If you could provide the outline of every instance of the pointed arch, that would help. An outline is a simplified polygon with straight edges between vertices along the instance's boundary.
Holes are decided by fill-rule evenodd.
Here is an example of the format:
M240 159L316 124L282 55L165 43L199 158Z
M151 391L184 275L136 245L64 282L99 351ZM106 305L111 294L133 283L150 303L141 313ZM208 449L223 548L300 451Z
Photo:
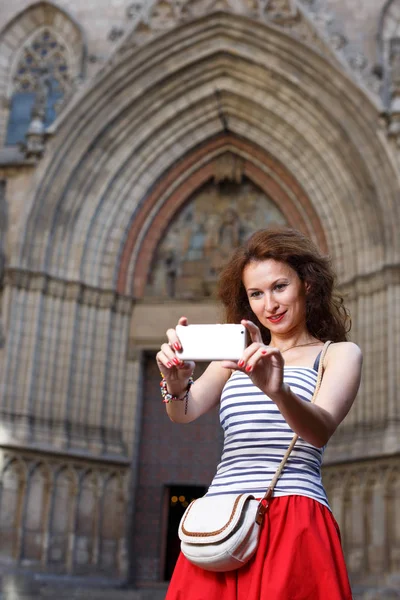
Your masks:
M24 507L22 523L22 538L20 559L26 559L38 563L42 560L43 556L45 535L47 524L47 517L50 499L51 476L52 476L50 464L40 461L31 463L28 473L28 478L24 502Z
M96 550L96 537L99 515L99 474L89 468L82 471L79 478L79 487L75 509L75 524L74 529L75 533L73 555L73 562L77 572L82 568L92 563L94 554Z
M15 88L13 79L18 76L17 69L19 65L21 54L27 51L34 53L34 48L30 48L30 42L36 38L43 31L59 43L59 49L65 48L68 59L66 65L68 69L68 88L66 98L70 95L75 88L78 81L84 77L87 51L87 46L84 32L78 22L64 10L50 2L40 1L31 5L13 18L0 33L0 53L3 58L0 68L0 96L2 100L0 112L0 123L7 123L11 107L11 101ZM4 139L6 132L4 126L0 131L0 146Z
M126 526L126 516L124 512L126 501L121 473L113 472L107 475L104 482L104 488L100 506L99 519L99 549L100 561L102 568L112 572L117 572L120 570L119 557L120 544L124 536L124 530Z
M61 465L56 471L54 477L54 483L52 491L51 504L49 514L49 522L48 531L49 539L47 551L47 559L50 563L64 566L67 564L69 543L69 538L73 516L74 504L74 492L77 486L77 477L75 472L70 465Z
M8 559L16 557L20 538L22 509L24 500L27 471L25 462L18 457L11 456L6 462L3 468L0 480L0 557L4 557Z
M86 282L97 287L116 288L120 259L128 232L127 227L153 187L171 168L196 147L223 131L214 90L220 88L222 107L232 134L265 148L285 165L305 191L327 232L329 250L336 259L340 277L351 280L359 272L378 269L391 253L398 253L394 213L398 214L393 184L397 179L381 138L375 135L377 110L347 76L324 58L275 28L230 14L216 13L189 23L155 40L153 44L122 55L111 72L99 77L68 116L57 123L57 136L39 171L43 173L31 211L27 215L19 262L22 267ZM374 267L369 260L371 246L376 249ZM67 262L73 256L74 265Z
M173 216L199 187L217 175L219 161L225 156L233 155L241 158L243 174L260 188L277 206L284 215L288 224L303 231L307 235L314 239L324 253L328 252L327 241L319 218L305 192L284 165L261 148L244 140L230 134L222 134L201 145L179 162L153 189L136 214L126 238L126 242L120 260L117 288L118 292L139 298L143 296L146 280L154 253Z

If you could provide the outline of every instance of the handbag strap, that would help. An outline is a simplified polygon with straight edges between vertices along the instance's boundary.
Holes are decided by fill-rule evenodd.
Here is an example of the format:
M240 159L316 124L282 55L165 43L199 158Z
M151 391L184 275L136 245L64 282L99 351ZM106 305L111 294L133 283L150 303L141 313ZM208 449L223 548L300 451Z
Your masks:
M265 513L268 507L270 498L272 497L273 491L278 480L291 453L298 439L299 435L294 434L290 444L281 462L278 467L272 480L264 496L261 500L259 504L256 516L256 521L260 526L263 521ZM315 401L320 388L324 369L324 362L325 356L331 341L326 341L321 352L318 370L317 380L314 392L311 400L311 404Z

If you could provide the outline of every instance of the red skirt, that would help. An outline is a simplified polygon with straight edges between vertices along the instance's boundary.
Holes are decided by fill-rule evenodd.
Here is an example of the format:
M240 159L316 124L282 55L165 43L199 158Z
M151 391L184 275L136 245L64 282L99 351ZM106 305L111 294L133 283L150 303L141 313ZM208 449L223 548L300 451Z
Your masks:
M341 545L339 528L331 512L322 504L307 497L292 495L272 499L261 531L259 544L256 554L246 565L235 571L220 573L209 572L193 565L180 553L165 600L352 600L352 595Z

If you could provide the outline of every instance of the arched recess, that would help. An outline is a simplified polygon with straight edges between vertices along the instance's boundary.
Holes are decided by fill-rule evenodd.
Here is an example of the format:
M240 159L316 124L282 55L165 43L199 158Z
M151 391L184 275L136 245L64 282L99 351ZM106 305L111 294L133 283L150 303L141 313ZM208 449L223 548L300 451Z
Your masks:
M399 14L400 4L399 0L387 0L382 10L379 23L378 40L378 48L380 55L380 62L383 63L387 62L389 57L389 48L390 40L394 38L400 37L400 12Z
M44 542L46 534L46 519L48 512L52 474L51 469L48 464L39 462L31 465L28 473L27 486L24 502L24 509L22 525L22 539L20 560L30 560L37 563L41 561L43 557Z
M229 134L221 134L196 149L181 161L155 186L142 205L131 225L121 259L117 288L119 293L133 296L139 298L143 296L146 280L155 251L173 216L199 187L211 179L219 176L220 160L224 161L223 169L230 163L235 170L235 157L240 160L241 175L247 177L260 188L277 204L284 215L288 224L301 230L316 241L322 251L328 252L326 239L323 228L317 214L308 197L288 170L262 148Z
M40 32L49 33L60 48L64 50L67 72L62 74L65 81L64 98L64 104L75 89L77 82L84 77L87 51L87 47L85 35L79 23L68 13L51 2L39 1L31 5L14 17L4 28L0 33L0 53L3 59L0 65L0 107L0 145L3 143L13 95L15 87L15 80L21 67L22 55L26 48L28 51L30 41L35 41Z
M26 465L22 460L13 458L5 461L0 478L0 557L15 558L18 554L18 549L21 536L21 520L27 477L27 470Z
M77 486L77 476L75 471L67 466L63 465L55 472L52 489L48 523L48 545L46 549L46 560L53 565L59 565L63 566L68 564L69 540L73 516L74 505Z
M119 562L119 558L121 541L124 537L125 517L124 511L125 507L125 500L122 480L118 473L112 473L104 480L104 490L100 508L99 521L99 548L100 561L102 568L112 572L118 572L120 567Z
M378 64L382 72L383 80L383 98L385 107L392 112L398 112L400 104L400 4L399 0L388 0L383 7L380 18L377 40L378 40Z
M18 256L14 257L14 267L47 272L58 277L80 280L95 286L116 289L120 274L120 265L130 228L154 187L179 161L224 131L219 112L224 112L232 135L268 151L283 164L308 197L324 229L329 250L334 255L342 281L375 270L399 256L397 229L399 207L395 201L397 179L381 137L375 134L378 115L375 108L356 85L334 65L314 51L275 28L230 14L216 13L189 23L155 39L150 46L125 52L105 78L99 77L54 129L55 137L40 168L34 198L28 203ZM220 89L220 105L216 102L215 89Z
M98 474L90 470L86 470L80 474L78 496L75 508L74 543L74 553L73 560L77 573L87 565L92 564L95 551L95 538L99 514L99 496L98 491L99 481Z

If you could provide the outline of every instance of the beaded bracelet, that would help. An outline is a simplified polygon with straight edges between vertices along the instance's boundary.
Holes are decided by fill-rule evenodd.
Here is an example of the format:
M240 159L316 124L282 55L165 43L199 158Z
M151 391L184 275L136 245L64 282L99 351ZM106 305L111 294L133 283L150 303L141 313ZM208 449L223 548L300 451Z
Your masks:
M167 382L163 374L161 373L162 378L160 383L162 400L166 404L175 401L185 401L185 416L187 413L189 393L191 387L194 382L193 377L189 377L187 388L184 395L180 398L176 396L169 393L167 387Z

